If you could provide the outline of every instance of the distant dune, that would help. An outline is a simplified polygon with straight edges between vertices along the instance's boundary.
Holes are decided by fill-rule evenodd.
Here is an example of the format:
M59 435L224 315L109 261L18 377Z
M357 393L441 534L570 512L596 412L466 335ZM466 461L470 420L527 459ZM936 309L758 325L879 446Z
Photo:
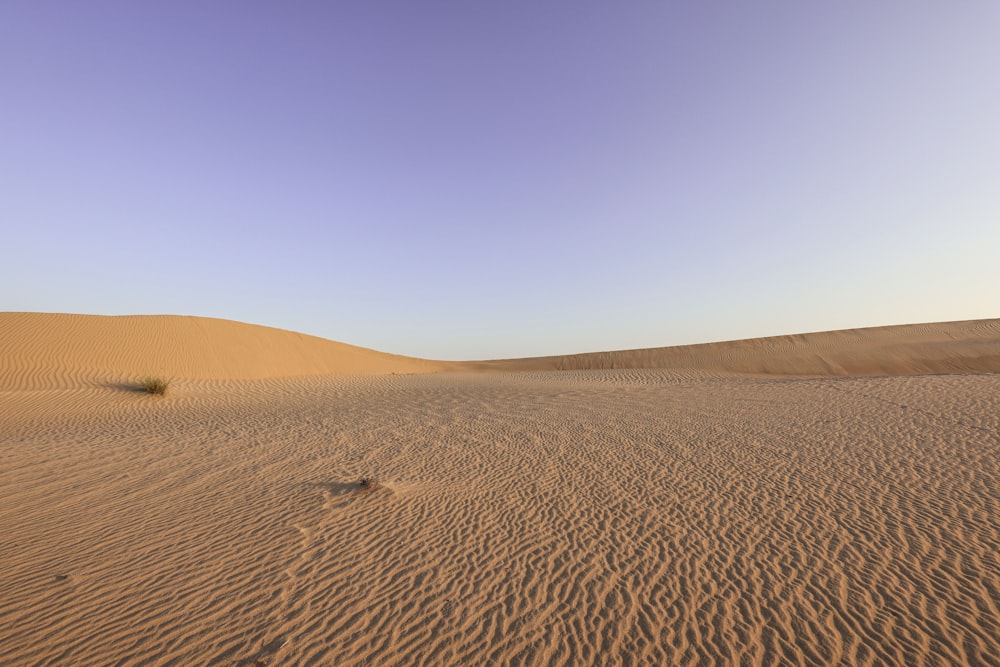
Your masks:
M0 313L0 663L7 665L411 666L444 665L544 667L670 665L997 665L1000 638L1000 320L874 328L677 347L515 360L450 363L400 357L275 329L222 320L169 316L117 317ZM135 388L145 373L174 379L166 396L148 396Z
M819 377L836 376L889 376L1000 371L1000 319L979 320L877 327L770 337L693 345L469 363L466 367L487 370L587 370L610 369L685 369L729 373Z
M703 372L797 376L886 376L1000 371L1000 319L880 327L762 338L695 345L519 359L461 362L433 361L389 354L289 331L220 319L166 315L144 316L104 316L38 313L0 313L0 390L51 388L138 377L147 374L195 380L247 380L305 376L440 372L644 369L698 370Z

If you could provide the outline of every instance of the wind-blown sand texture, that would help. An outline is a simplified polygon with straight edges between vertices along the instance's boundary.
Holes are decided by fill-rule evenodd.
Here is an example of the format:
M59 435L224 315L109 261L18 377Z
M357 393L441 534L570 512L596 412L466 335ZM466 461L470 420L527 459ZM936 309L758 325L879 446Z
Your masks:
M872 329L587 356L459 364L406 359L267 328L202 318L0 314L0 665L744 665L1000 665L1000 320ZM134 381L148 372L175 378L167 397L135 392ZM360 493L357 481L373 474L382 484Z

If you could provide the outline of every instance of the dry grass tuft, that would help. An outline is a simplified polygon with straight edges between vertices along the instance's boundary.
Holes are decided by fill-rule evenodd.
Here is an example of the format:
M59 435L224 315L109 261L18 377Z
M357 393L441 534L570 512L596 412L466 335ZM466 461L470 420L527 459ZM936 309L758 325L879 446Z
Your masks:
M140 385L147 393L161 396L166 394L171 382L167 379L156 377L147 377L140 380Z

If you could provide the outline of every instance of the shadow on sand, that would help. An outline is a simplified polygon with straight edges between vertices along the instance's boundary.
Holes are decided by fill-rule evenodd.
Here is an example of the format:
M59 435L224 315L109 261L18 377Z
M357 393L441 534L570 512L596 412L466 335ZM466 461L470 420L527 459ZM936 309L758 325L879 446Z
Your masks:
M341 482L314 482L305 484L307 487L320 489L326 494L332 497L339 497L348 495L361 490L360 482L351 482L347 483Z
M142 394L150 393L139 383L109 382L99 384L103 388L110 389L122 392Z

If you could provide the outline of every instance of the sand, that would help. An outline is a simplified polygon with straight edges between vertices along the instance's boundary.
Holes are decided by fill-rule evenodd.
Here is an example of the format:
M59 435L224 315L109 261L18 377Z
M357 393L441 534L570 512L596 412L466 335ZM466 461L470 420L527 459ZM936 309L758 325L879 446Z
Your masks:
M0 665L904 665L1000 665L1000 320L989 320L823 333L678 348L460 364L407 359L273 329L204 318L83 316L3 313L0 327ZM135 380L152 372L175 378L165 398L136 392ZM368 475L380 480L376 489L361 490L357 482Z

